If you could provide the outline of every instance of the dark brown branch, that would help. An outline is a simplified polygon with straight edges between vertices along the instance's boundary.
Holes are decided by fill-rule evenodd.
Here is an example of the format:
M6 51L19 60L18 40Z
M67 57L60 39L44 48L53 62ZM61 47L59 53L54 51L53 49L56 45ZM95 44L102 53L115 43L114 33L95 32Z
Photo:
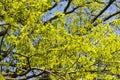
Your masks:
M0 32L0 36L4 36L7 32L7 30L2 31Z
M0 47L0 54L2 50L2 46L5 35L4 35L1 40Z
M16 54L18 54L16 55L22 56L26 58L27 58L27 56L19 53L13 52L11 53Z
M8 74L14 78L18 76L23 76L30 72L30 71L34 70L38 70L43 71L41 73L37 74L35 74L28 76L25 77L20 79L21 80L25 80L35 77L37 77L45 73L47 71L40 69L36 68L33 68L29 69L24 72L20 74L15 74L17 73L12 74ZM4 74L4 76L5 76L5 75ZM15 75L17 76L14 76Z
M76 10L81 7L85 7L82 5L78 6L77 6L71 10L65 13L65 14L69 14L74 12ZM86 2L86 4L90 4L92 2Z
M55 16L44 22L44 26L45 25L53 20L57 19L58 17L58 15L55 15Z
M66 80L64 76L59 75L61 73L58 72L54 71L56 72L53 71L40 69L41 68L33 68L31 69L41 70L39 71L44 71L52 75L57 76L63 80ZM59 74L58 74L56 73L60 73Z
M5 52L1 54L2 58L0 58L0 62L1 61L6 57L7 57L13 48L12 45L7 51L3 51L1 52Z
M116 16L116 15L120 14L120 11L116 12L104 18L103 17L103 21L107 21L108 20L112 17ZM92 25L95 26L99 24L99 23L96 22Z
M100 15L102 15L111 5L114 1L117 1L115 0L110 0L107 6L102 9L98 14L99 15L97 15L93 18L92 23L94 23Z
M44 12L49 11L56 7L58 4L55 0L53 0L55 3L53 6L44 11ZM61 0L61 2L62 2L62 1Z
M56 2L53 6L44 11L44 12L49 11L56 7L57 5L57 4Z
M0 17L3 18L4 18L4 16L0 14Z
M27 70L20 74L17 74L17 76L23 76L30 72L32 70L30 69Z
M31 69L30 58L29 57L25 58L27 59L27 63L30 70L32 70L33 75L34 73L35 72Z
M118 14L120 14L120 11L117 12L112 14L103 19L103 21L105 21Z
M77 6L71 10L67 12L64 12L62 13L66 15L72 13L77 9L81 7L83 7L83 5L79 5L81 6ZM45 25L53 20L57 19L59 15L55 15L55 16L44 22L44 26ZM92 2L88 2L85 4L90 4Z
M23 76L27 74L31 71L31 69L27 69L23 71L21 71L23 72L18 74L17 72L11 73L2 74L5 76L12 76L10 77L15 78L19 76ZM26 66L26 68L27 68L27 67Z
M47 10L51 10L57 6L57 3L55 3L52 7Z
M96 0L94 1L100 4L104 4L105 3L98 0Z
M47 23L52 21L53 20L57 19L58 17L58 15L55 15L55 16L44 22L44 25L48 24ZM65 8L63 13L66 13L66 12L70 5L72 1L73 0L69 0L67 6ZM69 13L67 13L67 14L68 14Z
M20 77L19 80L26 80L34 77L38 77L43 75L44 74L49 74L60 77L62 80L65 80L65 78L57 74L59 72L55 72L48 70L46 70L38 68L32 68L27 70L23 73L21 74L19 74L15 73L15 72L3 74L3 76L11 76L13 78L6 78L7 80L16 79L14 80L18 79L17 77L19 76L23 76L27 74L28 73L33 70L37 70L41 72L38 74L32 74L32 75L21 78ZM44 78L44 77L43 76L43 78ZM49 78L49 77L48 76L48 78Z
M37 77L45 73L45 71L41 72L41 73L28 76L25 78L22 79L25 80L35 77Z
M68 8L69 8L72 1L73 0L68 0L68 2L65 8L64 9L64 13L66 13Z
M65 13L65 14L69 14L74 12L74 11L80 7L84 7L82 6L76 6L76 7L72 9L72 10Z
M22 79L14 78L5 78L5 80L24 80L26 79Z

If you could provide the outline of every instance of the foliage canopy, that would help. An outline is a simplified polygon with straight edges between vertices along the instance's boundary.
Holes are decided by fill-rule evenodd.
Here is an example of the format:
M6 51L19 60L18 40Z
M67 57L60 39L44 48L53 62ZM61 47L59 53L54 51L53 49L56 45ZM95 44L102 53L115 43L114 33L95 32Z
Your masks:
M120 5L120 1L112 0L0 0L0 58L0 63L1 67L0 71L1 75L1 79L11 80L15 79L24 80L32 79L39 80L79 80L81 79L86 80L101 79L112 80L112 79L116 80L120 79L120 35L116 33L116 30L119 30L119 26L120 20L119 21ZM56 9L58 11L52 11ZM114 10L111 9L114 8Z

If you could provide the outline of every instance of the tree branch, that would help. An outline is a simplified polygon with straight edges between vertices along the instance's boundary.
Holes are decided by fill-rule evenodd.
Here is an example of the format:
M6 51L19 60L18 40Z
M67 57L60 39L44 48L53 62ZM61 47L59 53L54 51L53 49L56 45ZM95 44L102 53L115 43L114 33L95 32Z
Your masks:
M21 79L25 80L30 79L30 78L37 77L45 73L45 71L42 72L38 74L31 75Z
M66 15L72 13L77 9L81 7L85 7L82 5L78 6L77 6L71 10L67 12L66 11L66 10L62 13ZM55 15L55 16L44 22L44 26L45 25L53 20L57 19L59 15ZM90 4L92 2L86 2L86 4ZM69 5L71 3L70 1ZM71 1L72 1L73 0L71 0Z
M113 17L118 14L120 14L120 11L117 12L112 14L103 19L103 21L105 21L111 18L112 17Z
M97 15L93 18L92 23L94 23L100 15L102 15L111 5L114 1L117 1L115 0L110 0L107 6L102 9L98 14L99 15Z
M58 17L58 15L55 15L55 16L44 22L44 26L45 25L53 20L57 19Z
M7 30L2 31L0 32L0 36L4 36L7 32Z
M103 21L106 21L110 19L110 18L115 16L116 15L120 14L120 11L116 12L104 18L103 17ZM99 24L99 23L96 22L92 25L95 26Z
M3 54L1 54L2 58L0 58L0 62L2 60L9 55L10 51L13 49L12 46L6 51L5 50Z
M57 2L54 1L55 3L53 6L44 11L45 12L49 10L51 10L57 6Z
M68 8L69 8L72 1L73 0L68 0L68 2L65 8L64 9L64 13L66 13Z
M81 7L85 7L82 5L78 6L77 6L71 10L65 13L65 14L69 14L74 12L76 10ZM92 2L86 2L86 4L90 4Z
M22 79L14 78L5 78L5 80L24 80L26 79Z
M74 12L74 11L80 7L84 7L82 6L76 6L76 7L72 9L72 10L65 13L65 14L69 14Z

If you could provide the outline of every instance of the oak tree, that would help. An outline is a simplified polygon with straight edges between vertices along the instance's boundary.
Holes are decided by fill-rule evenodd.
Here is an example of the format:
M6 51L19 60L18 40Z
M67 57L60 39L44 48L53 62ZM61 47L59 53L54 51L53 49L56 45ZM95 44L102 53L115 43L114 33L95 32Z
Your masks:
M86 80L91 80L98 79L104 80L102 79L111 80L116 80L120 79L120 37L119 33L120 17L120 0L0 0L0 75L0 80L26 80L30 79L35 80L81 80L79 79Z

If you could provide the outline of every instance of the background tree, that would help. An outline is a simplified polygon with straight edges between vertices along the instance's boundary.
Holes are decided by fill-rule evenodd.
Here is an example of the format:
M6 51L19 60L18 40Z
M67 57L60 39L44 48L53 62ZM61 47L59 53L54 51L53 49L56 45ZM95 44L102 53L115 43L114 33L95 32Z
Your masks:
M17 80L15 79L24 80L32 79L39 80L77 80L81 79L85 80L102 79L112 80L113 79L118 80L120 77L120 37L118 33L119 31L119 27L120 19L119 21L120 5L120 0L0 0L0 58L0 65L1 67L0 72L1 74L0 79L3 80Z

